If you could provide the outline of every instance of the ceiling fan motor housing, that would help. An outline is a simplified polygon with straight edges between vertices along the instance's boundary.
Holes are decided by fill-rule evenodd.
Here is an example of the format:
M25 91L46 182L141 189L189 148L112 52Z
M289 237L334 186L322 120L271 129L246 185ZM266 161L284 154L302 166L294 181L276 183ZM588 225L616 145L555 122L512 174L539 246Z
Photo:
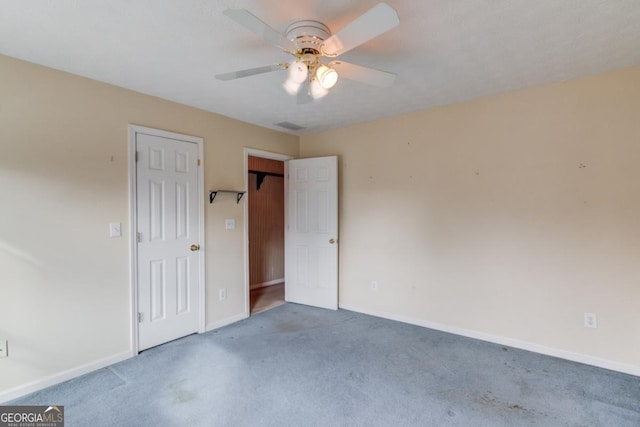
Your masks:
M322 44L331 34L329 28L321 22L309 20L303 20L292 23L286 30L286 37L295 43L298 48L298 54L312 54L316 55L320 53Z

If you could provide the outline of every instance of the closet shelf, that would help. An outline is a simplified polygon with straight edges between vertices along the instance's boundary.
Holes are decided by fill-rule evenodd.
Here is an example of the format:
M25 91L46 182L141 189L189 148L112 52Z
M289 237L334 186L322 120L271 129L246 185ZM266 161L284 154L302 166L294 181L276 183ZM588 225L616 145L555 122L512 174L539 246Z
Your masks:
M267 172L254 170L248 170L249 175L250 174L254 174L257 176L256 183L256 191L260 190L262 184L267 176L279 177L284 178L284 175L280 173Z
M216 197L218 193L232 193L236 194L236 200L238 204L246 192L245 191L231 190L210 190L210 203L214 203L213 202Z

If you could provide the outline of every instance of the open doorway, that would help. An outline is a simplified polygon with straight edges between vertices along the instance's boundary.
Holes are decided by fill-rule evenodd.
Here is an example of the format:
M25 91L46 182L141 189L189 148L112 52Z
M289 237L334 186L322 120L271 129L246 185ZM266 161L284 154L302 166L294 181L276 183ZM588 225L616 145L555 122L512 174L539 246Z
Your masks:
M276 274L272 274L272 279L261 282L254 280L254 289L283 283L285 278L284 289L285 301L336 310L338 306L338 176L337 172L338 160L337 156L330 156L295 160L289 156L245 148L245 183L248 190L255 189L258 195L258 173L249 173L249 156L283 162L283 197L282 216L284 220L282 249L284 265L284 276L276 278ZM245 316L252 314L250 301L251 287L250 281L249 216L251 200L245 203ZM263 173L262 179L261 189L269 175ZM255 174L255 181L251 176Z
M284 283L285 269L284 260L285 252L284 211L285 207L284 164L282 160L249 155L247 161L248 219L248 265L249 287L249 314L253 315L276 307L285 303L284 296Z

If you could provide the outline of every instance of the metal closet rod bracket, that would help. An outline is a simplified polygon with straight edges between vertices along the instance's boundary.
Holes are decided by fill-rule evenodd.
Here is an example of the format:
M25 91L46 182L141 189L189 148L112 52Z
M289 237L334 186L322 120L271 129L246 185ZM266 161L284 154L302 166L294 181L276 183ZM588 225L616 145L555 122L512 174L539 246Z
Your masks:
M250 174L256 174L257 178L256 179L256 190L259 191L261 187L262 184L267 176L280 177L284 178L284 175L279 173L267 172L255 170L248 170L249 175Z
M238 205L240 201L243 197L246 192L245 191L229 190L210 190L210 196L209 200L212 204L218 193L232 193L236 194L236 199Z

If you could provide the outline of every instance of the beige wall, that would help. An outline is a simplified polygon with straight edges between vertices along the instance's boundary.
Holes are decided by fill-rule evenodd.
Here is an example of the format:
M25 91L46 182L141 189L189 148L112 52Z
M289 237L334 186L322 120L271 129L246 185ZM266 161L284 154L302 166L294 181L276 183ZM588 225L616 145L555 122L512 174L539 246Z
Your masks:
M303 157L339 154L341 171L340 301L342 306L513 339L640 368L640 271L637 259L640 249L640 109L640 67L542 87L299 138ZM243 188L243 146L298 156L298 138L264 129L160 99L0 56L0 339L9 339L10 358L0 359L0 392L129 352L129 291L127 238L108 238L108 222L122 222L124 237L128 232L127 124L137 124L205 138L205 188ZM207 284L206 322L210 327L244 313L243 204L220 194L213 205L206 204ZM584 311L598 314L598 330L586 329L581 325ZM224 218L236 218L236 231L224 231ZM218 303L218 288L228 288L228 300ZM369 289L371 279L380 282L377 292Z
M501 337L610 362L640 372L640 142L640 67L556 84L302 137L300 149L301 157L340 155L340 306L468 331L481 336ZM583 328L583 314L590 311L598 315L598 329ZM371 280L380 282L377 292L368 288Z
M0 392L127 352L130 346L130 298L128 265L128 124L137 124L204 138L205 189L222 188L243 189L244 146L296 156L298 152L298 138L156 98L5 57L0 56L0 280L0 338L9 340L10 358L0 359ZM213 205L206 204L207 280L206 323L212 325L244 313L243 204L235 204L235 197L219 195ZM108 238L108 222L123 222L123 234L121 238ZM224 231L224 218L236 218L236 230ZM218 288L228 288L228 300L218 302Z

